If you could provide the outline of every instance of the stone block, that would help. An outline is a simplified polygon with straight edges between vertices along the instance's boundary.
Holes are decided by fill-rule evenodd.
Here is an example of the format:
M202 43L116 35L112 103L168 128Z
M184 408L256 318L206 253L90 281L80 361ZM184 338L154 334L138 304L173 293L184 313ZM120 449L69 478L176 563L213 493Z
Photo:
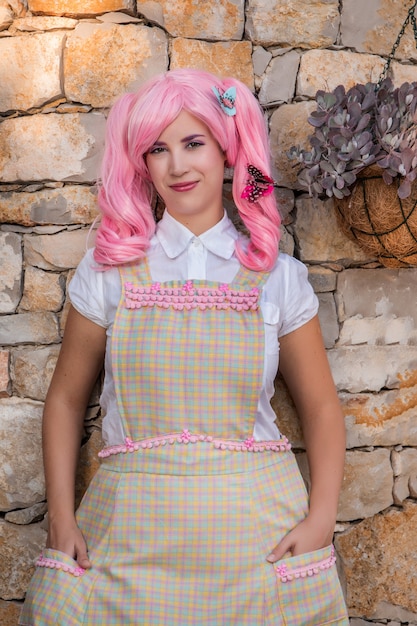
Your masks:
M76 267L85 253L88 237L88 230L84 229L79 229L71 231L63 231L53 235L24 235L24 257L27 264L46 270L64 270Z
M395 2L391 0L368 0L364 2L360 0L344 0L341 15L341 42L343 46L353 48L358 52L366 52L381 55L388 56L406 17L409 4L402 0ZM396 58L417 59L416 47L410 23L402 38L401 43L396 52Z
M19 306L19 311L57 311L61 309L64 299L64 293L59 274L48 272L29 266L28 266L25 271L23 296Z
M177 0L173 2L169 0L137 0L137 9L139 14L163 27L173 36L194 39L225 40L240 40L243 34L244 16L244 0L205 0L205 2L196 2L192 0Z
M63 114L49 113L51 114L40 114L4 120L0 126L0 183L23 181L41 181L45 180L91 182L96 180L104 142L105 118L101 113Z
M369 259L357 244L346 237L339 227L332 199L324 201L304 195L296 199L296 217L293 227L299 245L300 259L305 262L313 262L346 261L363 262Z
M389 391L383 391L376 394L369 393L353 394L340 393L340 397L345 417L347 436L347 447L352 448L366 446L394 446L398 445L411 446L417 446L417 422L416 418L417 404L417 384L412 385Z
M291 212L293 211L295 204L295 198L294 193L292 190L281 187L274 189L275 196L277 201L278 207L282 222L282 224L287 225L292 223L292 217Z
M28 7L31 12L35 14L50 15L62 15L82 17L97 15L113 11L125 11L134 13L134 0L28 0Z
M0 597L4 600L20 600L24 598L27 587L34 571L34 563L45 545L46 539L46 532L41 528L40 524L33 524L26 526L20 526L0 520L0 555L2 566L0 570Z
M397 605L380 600L372 617L372 619L379 619L384 622L383 626L387 623L390 626L400 620L400 626L407 624L410 626L417 626L417 613L405 609Z
M401 505L408 497L417 498L417 449L413 448L409 448L399 451L393 451L392 456L392 462L395 474L394 490L393 491L395 505Z
M9 368L10 352L7 350L0 350L0 398L7 397L10 395L10 388L11 390Z
M126 13L118 12L110 12L96 17L97 21L101 22L117 24L125 24L132 23L136 24L144 22L140 18L130 15Z
M326 348L333 348L339 336L339 328L333 294L329 293L321 293L319 296L319 317L323 338L324 344Z
M312 284L313 288L316 293L323 293L333 291L335 291L336 287L337 277L337 273L329 269L318 266L310 266L308 269L309 282Z
M0 313L13 313L16 309L21 297L21 279L22 265L21 236L15 233L9 232L0 232Z
M78 20L64 17L42 16L29 16L15 21L13 26L18 31L34 32L41 31L41 32L57 30L70 30L76 27Z
M416 333L416 328L412 319L404 317L400 318L385 318L381 316L377 318L361 318L359 315L346 320L343 324L342 330L340 336L340 345L359 345L363 344L374 345L383 345L398 344L403 345L415 343Z
M399 63L395 62L391 64L391 75L393 82L395 86L400 86L406 82L413 82L417 81L417 65L406 65Z
M279 243L279 248L280 252L283 252L291 256L294 256L295 248L295 244L293 236L291 235L285 227L281 226L281 235Z
M131 24L121 25L109 23L96 24L83 21L67 37L64 60L64 86L67 99L98 107L110 107L119 96L128 91L136 91L138 87L150 77L168 69L167 35L160 29Z
M41 424L43 404L38 402L13 397L0 400L0 454L2 461L0 468L0 511L7 511L30 506L45 499L45 488L43 470L41 444Z
M21 603L16 602L12 601L4 601L0 599L0 623L4 626L16 626L21 612Z
M259 92L259 102L263 105L269 105L273 103L284 102L288 102L293 99L295 92L295 86L300 59L300 55L295 51L291 51L281 56L278 56L272 59L267 70Z
M329 351L328 355L333 374L338 390L352 393L367 392L378 392L382 390L399 388L403 380L411 372L415 371L417 363L417 346L364 346L356 346L338 347Z
M256 77L261 77L267 68L272 58L272 53L261 46L255 46L252 56L252 60L254 69L254 73Z
M28 226L52 224L91 224L98 214L96 194L94 187L77 185L67 185L58 189L44 189L34 192L0 192L0 222L6 222Z
M15 392L23 397L27 397L44 402L48 390L59 352L59 345L52 345L52 346L37 348L26 348L13 351L12 359L13 384Z
M393 605L392 617L408 612L417 613L417 586L410 583L417 578L417 558L415 536L415 530L417 523L417 503L407 502L402 510L390 510L383 514L378 514L351 527L345 532L337 536L335 542L347 581L347 602L351 616L379 619L381 617L379 609L381 604L385 607L389 604Z
M339 4L337 0L312 0L308 2L301 0L271 0L267 2L263 0L248 0L246 14L246 37L255 43L267 46L275 45L308 48L325 47L335 43L338 33L340 19L339 12Z
M0 57L7 70L7 80L2 81L2 88L0 92L0 111L23 110L41 106L47 102L59 98L62 94L60 80L61 62L64 33L54 33L36 34L29 37L20 36L0 39Z
M345 469L343 483L339 501L338 516L338 521L351 521L370 517L387 508L393 504L393 488L394 482L389 450L382 448L369 452L355 451L347 451L346 456Z
M28 343L39 344L45 344L56 343L60 339L57 320L55 314L48 312L36 312L32 313L22 313L14 315L0 316L0 344L6 346L10 346Z
M336 298L338 303L339 319L344 322L340 340L342 345L367 343L371 345L397 344L406 345L417 345L417 311L414 294L417 290L417 269L411 269L370 269L365 271L356 269L349 269L339 274Z
M31 506L27 508L15 510L5 514L5 520L14 524L23 525L31 524L31 523L42 520L47 511L47 506L46 502L41 502Z
M310 148L309 147L308 137L312 134L313 129L308 123L307 118L316 107L314 102L301 102L292 104L285 104L279 107L272 115L270 121L270 137L271 149L275 166L277 171L276 182L284 187L297 188L297 166L296 161L288 159L287 153L292 146L300 146L306 149Z
M180 38L175 38L171 44L171 58L170 69L175 69L184 67L205 70L221 77L231 76L240 80L252 90L254 89L254 81L252 60L251 56L252 52L252 46L249 41L229 42L218 42L212 43L204 41L192 40Z
M7 6L0 6L0 31L2 31L8 29L9 27L13 22L13 15L9 7Z
M378 80L384 65L384 59L374 55L362 54L340 50L311 50L302 55L297 81L296 95L302 96L315 97L317 90L332 91L337 85L343 84L347 90L355 84Z

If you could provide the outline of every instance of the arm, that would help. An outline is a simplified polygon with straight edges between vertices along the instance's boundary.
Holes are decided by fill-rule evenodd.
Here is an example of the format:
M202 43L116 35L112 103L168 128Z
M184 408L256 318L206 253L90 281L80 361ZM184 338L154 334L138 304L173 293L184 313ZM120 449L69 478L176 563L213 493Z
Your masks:
M267 560L273 562L281 558L288 551L295 555L322 548L331 543L337 512L338 499L343 476L345 453L345 429L343 416L336 390L333 381L323 343L318 319L316 315L312 320L280 339L280 369L294 402L301 421L310 469L311 485L308 516L285 537L274 549Z
M92 389L103 363L105 349L106 333L105 329L92 322L70 307L62 346L56 367L46 399L43 418L43 451L48 509L49 528L47 546L64 552L75 558L81 567L90 567L85 542L75 520L74 508L75 474L83 428L84 415Z

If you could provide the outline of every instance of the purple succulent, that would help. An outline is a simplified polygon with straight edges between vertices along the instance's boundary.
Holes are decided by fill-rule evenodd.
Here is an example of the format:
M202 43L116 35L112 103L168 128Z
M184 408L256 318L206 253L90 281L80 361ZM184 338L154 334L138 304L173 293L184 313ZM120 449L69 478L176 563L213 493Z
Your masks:
M342 198L350 194L360 172L366 167L373 164L382 169L381 174L386 184L391 184L394 179L400 178L398 194L401 199L411 194L411 183L417 178L417 82L406 83L395 89L390 79L385 79L378 90L376 83L359 84L346 91L341 84L331 92L318 91L316 95L317 108L308 119L315 132L309 138L311 149L306 151L294 145L288 153L290 158L297 160L300 165L298 179L301 186L308 189L311 195Z

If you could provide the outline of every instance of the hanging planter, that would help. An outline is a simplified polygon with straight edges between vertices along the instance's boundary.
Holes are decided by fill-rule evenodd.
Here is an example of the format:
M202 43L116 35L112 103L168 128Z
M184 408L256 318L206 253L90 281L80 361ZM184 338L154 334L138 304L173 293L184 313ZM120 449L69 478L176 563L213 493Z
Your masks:
M382 264L388 267L417 266L417 82L405 83L396 89L387 75L391 62L407 24L411 20L417 45L417 25L414 13L417 1L411 7L378 83L359 84L346 91L342 85L330 92L318 91L316 95L317 108L308 119L315 132L309 137L311 149L305 150L295 146L289 151L289 156L299 162L298 180L301 186L317 197L334 197L338 218L344 232L371 255L377 257Z
M339 223L344 233L353 240L364 250L373 257L377 258L384 266L394 268L402 267L417 266L417 183L412 183L410 195L405 198L398 197L398 180L387 186L379 172L378 167L370 166L358 174L357 181L349 196L339 199L334 199Z

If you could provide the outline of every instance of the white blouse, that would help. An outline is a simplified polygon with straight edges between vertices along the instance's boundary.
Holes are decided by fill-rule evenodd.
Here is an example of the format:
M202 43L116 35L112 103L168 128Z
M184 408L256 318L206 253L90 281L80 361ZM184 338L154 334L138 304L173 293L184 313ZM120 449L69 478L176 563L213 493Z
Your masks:
M318 309L318 301L308 280L306 267L297 260L281 252L275 266L268 277L262 290L260 304L264 320L265 336L265 346L263 384L254 421L253 438L258 441L275 439L280 435L275 422L276 416L270 403L274 390L274 381L277 373L279 352L279 338L298 328L314 317ZM231 284L239 268L239 262L235 254L235 241L241 237L226 214L220 222L198 237L165 212L148 249L148 261L152 280L156 282L199 279ZM97 271L92 250L88 250L78 267L69 287L71 303L77 311L92 321L107 329L107 347L105 361L105 377L100 401L103 415L103 438L106 446L121 444L124 440L123 425L118 411L111 366L109 345L115 315L121 296L121 283L118 269L114 268L104 271Z

